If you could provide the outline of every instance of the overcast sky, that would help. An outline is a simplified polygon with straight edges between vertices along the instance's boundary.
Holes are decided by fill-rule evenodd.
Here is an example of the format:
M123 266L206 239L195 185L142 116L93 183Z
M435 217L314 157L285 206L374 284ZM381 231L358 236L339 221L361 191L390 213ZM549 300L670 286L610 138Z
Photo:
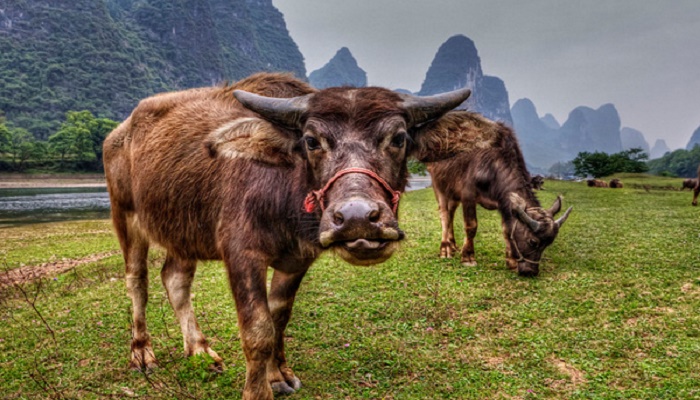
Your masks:
M685 147L693 131L700 126L700 0L587 0L581 1L543 0L273 0L273 4L283 13L291 35L305 57L307 72L320 68L342 47L348 47L368 76L370 85L419 90L429 66L440 45L455 34L462 34L475 41L484 74L496 76L504 80L511 104L525 96L533 101L540 116L550 112L563 124L572 108L582 105L597 108L606 103L613 103L619 112L623 126L641 130L652 147L656 139L665 139L671 149Z

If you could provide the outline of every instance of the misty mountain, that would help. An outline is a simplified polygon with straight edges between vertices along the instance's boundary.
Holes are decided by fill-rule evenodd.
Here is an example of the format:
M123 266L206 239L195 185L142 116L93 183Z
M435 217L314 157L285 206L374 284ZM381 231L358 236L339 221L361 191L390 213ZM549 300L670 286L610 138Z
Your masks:
M650 153L650 159L656 159L664 156L666 153L671 152L671 150L667 145L664 140L660 139L657 139L653 147L651 148Z
M515 129L524 157L529 164L539 168L547 168L558 161L570 159L568 155L562 148L558 129L552 128L539 117L535 105L527 97L516 101L511 109L511 113Z
M570 154L575 155L579 152L585 151L592 152L599 151L609 153L614 153L622 151L622 145L620 137L620 117L613 104L605 104L597 109L581 106L574 109L559 130L562 148Z
M634 148L640 148L648 155L650 155L650 147L648 143L645 139L643 133L637 130L627 127L623 127L620 131L620 136L623 150L626 150Z
M311 85L319 89L340 86L346 86L363 87L367 86L367 76L365 71L359 67L356 60L347 47L342 47L334 56L330 61L321 68L310 73L309 76L309 81Z
M291 71L301 78L306 75L303 57L289 35L282 15L269 0L241 1L217 0L199 0L172 2L161 0L77 0L70 1L25 0L1 2L0 12L0 109L12 123L26 128L42 139L54 132L66 111L87 109L98 116L121 120L127 116L140 99L158 92L215 84L227 80L237 80L257 71Z
M692 150L693 146L700 145L700 127L698 127L693 133L687 145L686 146L686 150Z
M547 113L542 117L540 119L546 126L552 129L558 129L562 126L561 125L551 113Z
M504 82L497 77L485 76L482 71L480 59L474 41L462 35L457 35L450 38L440 46L427 72L418 95L424 96L437 94L466 87L471 88L473 94L460 108L478 112L489 118L505 122L512 126L508 96Z

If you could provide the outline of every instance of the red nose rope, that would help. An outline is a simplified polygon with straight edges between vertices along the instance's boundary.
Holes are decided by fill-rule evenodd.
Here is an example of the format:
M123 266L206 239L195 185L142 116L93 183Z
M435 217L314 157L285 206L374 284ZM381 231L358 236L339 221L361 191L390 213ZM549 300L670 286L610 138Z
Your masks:
M393 213L396 214L397 208L399 203L401 192L393 189L388 183L374 172L363 168L347 168L336 173L327 183L322 189L315 191L310 191L304 201L304 209L307 213L311 213L315 210L317 203L323 212L325 210L324 199L326 193L335 181L344 175L352 173L361 173L369 176L381 184L392 196L391 200Z

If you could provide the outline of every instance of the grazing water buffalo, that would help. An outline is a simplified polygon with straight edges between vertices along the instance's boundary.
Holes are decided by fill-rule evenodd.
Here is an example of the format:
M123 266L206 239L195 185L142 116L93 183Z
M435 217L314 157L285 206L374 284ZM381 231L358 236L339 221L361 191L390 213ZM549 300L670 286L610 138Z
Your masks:
M332 249L350 264L368 265L384 261L394 252L404 235L397 223L398 199L407 182L407 157L414 152L440 159L451 155L431 146L451 140L447 137L431 137L443 133L420 131L416 128L436 119L465 100L470 93L467 89L430 97L404 95L380 88L333 88L316 91L303 82L282 74L258 74L227 87L195 89L155 96L141 101L130 117L111 133L104 143L105 170L112 207L112 217L126 263L126 284L133 307L131 366L143 370L154 366L156 361L146 327L145 313L148 296L147 254L150 244L159 244L168 252L160 275L181 327L186 355L209 354L220 368L222 360L209 346L196 321L189 295L197 260L223 260L236 305L241 341L247 364L243 399L271 399L275 393L293 393L302 385L286 362L283 338L298 287L309 266L323 250ZM269 294L266 288L267 266L274 268Z
M613 178L615 179L610 180L609 185L610 188L623 188L624 186L622 182L617 178Z
M697 200L698 196L700 193L700 164L698 167L697 173L698 177L696 181L695 187L693 189L694 192L692 204L693 206L697 206Z
M681 190L688 189L694 189L697 184L698 180L699 179L689 178L687 179L685 179L682 184Z
M608 187L608 183L604 181L596 179L588 179L587 182L588 187Z
M544 249L554 241L560 228L571 212L571 206L559 220L552 218L561 210L561 197L557 199L550 209L543 209L530 187L530 177L515 135L510 128L470 112L452 112L424 128L444 133L436 137L450 136L461 138L461 149L454 158L426 164L433 180L433 187L439 205L442 228L441 257L450 257L457 251L453 227L454 214L457 207L462 203L466 236L461 252L461 262L468 266L476 265L474 254L474 239L478 226L476 212L477 203L489 210L498 209L502 218L503 232L506 244L506 260L509 268L516 269L522 276L536 276L539 272L539 265Z
M536 175L531 177L530 183L533 189L539 190L543 190L544 178L544 177L540 175Z

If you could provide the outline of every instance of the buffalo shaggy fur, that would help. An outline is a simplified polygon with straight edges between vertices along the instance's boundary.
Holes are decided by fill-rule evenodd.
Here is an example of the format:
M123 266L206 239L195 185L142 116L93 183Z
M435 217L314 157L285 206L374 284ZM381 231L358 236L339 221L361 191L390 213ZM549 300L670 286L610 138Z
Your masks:
M613 178L613 179L609 181L609 187L612 188L623 188L624 186L624 184L617 178Z
M286 362L283 337L299 284L312 263L323 250L332 249L352 264L367 265L387 260L403 237L389 202L393 195L378 179L363 173L346 173L328 188L319 208L303 209L309 194L322 188L337 173L348 168L369 170L395 190L403 191L407 182L406 158L419 149L437 159L451 156L431 149L431 143L443 143L449 139L429 137L440 132L418 132L417 127L437 118L466 99L470 92L462 90L427 98L402 95L380 88L338 88L319 91L286 74L257 74L229 86L195 89L159 95L141 101L129 117L110 134L104 142L105 173L112 206L112 218L125 260L127 290L132 303L131 367L144 370L157 365L146 325L145 313L148 296L147 254L150 245L159 244L167 252L160 276L180 324L186 355L207 354L213 358L216 368L222 368L222 359L209 345L196 320L189 295L198 260L223 260L236 306L242 347L247 361L243 399L272 399L273 393L290 394L301 388L301 382ZM269 292L265 286L268 266L274 270Z
M604 181L596 179L588 179L587 182L588 187L608 187L608 183Z
M428 163L427 167L432 177L433 187L439 206L442 228L441 257L450 257L457 251L453 228L453 219L456 208L461 204L463 208L465 232L465 241L461 251L461 260L464 265L476 265L474 254L474 239L477 229L476 204L490 210L498 209L502 217L503 231L506 243L506 257L508 266L525 276L536 276L540 270L538 266L543 250L554 241L560 227L570 211L560 220L556 221L552 217L561 209L561 198L549 210L542 208L530 185L531 180L514 132L502 123L497 123L474 113L454 111L424 129L444 132L435 137L459 137L458 141L451 141L456 156L446 160Z
M687 179L686 179L682 182L681 189L682 190L688 189L693 190L697 184L698 180L699 179L693 178L689 178Z

